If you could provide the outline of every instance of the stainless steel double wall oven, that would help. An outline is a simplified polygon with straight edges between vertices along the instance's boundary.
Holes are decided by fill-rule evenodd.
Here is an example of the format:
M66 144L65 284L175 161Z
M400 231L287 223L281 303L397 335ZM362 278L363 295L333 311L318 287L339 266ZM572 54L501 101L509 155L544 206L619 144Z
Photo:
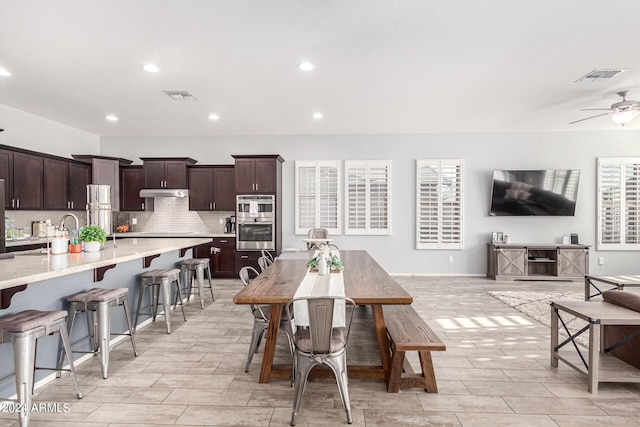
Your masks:
M236 195L236 246L238 250L275 250L275 196L271 195Z

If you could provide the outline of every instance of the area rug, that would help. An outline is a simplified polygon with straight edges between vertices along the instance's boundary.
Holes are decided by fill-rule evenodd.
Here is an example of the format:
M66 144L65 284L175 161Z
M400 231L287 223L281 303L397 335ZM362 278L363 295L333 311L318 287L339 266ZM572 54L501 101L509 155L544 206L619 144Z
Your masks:
M584 301L584 294L577 292L527 292L505 291L489 291L488 294L544 325L550 327L551 319L550 310L550 303L553 301L565 301L569 300ZM562 317L572 334L584 327L586 322L573 316L567 315L565 312ZM577 342L586 347L588 346L588 331L576 339ZM560 335L566 337L568 336L560 324Z

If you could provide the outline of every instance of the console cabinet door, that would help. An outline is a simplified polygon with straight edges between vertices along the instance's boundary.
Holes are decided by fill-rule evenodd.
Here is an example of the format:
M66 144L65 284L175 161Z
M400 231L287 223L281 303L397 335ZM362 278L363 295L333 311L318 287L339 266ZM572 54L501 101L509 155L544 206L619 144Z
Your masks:
M71 210L81 211L86 210L87 200L87 187L91 182L91 167L87 164L70 163L68 165L68 199L71 206Z
M38 156L17 152L13 152L13 187L15 203L15 208L23 210L43 210L43 158Z
M523 248L521 249L512 249L500 248L496 254L496 276L527 276L527 264L526 260L527 256L527 250Z
M213 169L213 190L214 194L215 210L222 211L235 211L235 173L234 168L227 167L225 168L218 167Z
M67 195L69 183L68 178L68 172L69 162L45 158L43 159L44 175L44 210L66 210L70 209L70 203Z
M120 182L121 194L121 211L144 211L145 207L145 199L139 197L140 190L144 189L145 179L145 174L142 167L125 167L121 169L121 178Z
M567 249L563 248L558 251L558 276L565 277L582 277L588 274L588 251L581 249Z

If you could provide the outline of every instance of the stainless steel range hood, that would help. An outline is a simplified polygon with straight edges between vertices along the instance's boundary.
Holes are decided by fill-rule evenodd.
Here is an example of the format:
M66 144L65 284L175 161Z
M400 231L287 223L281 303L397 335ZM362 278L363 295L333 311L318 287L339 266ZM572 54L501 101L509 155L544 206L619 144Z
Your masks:
M188 189L141 189L139 196L142 198L168 197L172 197L183 198L188 196Z

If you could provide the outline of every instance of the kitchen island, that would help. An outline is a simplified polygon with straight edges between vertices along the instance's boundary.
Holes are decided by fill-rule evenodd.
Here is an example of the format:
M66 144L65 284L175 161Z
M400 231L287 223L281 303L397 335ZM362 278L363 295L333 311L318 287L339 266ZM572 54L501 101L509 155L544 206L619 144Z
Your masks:
M175 268L180 260L191 255L191 248L211 242L212 238L132 238L117 240L117 248L112 241L106 242L102 251L57 255L41 254L39 249L25 252L14 252L14 259L0 259L0 290L2 306L0 317L25 310L68 310L66 298L71 295L97 287L106 288L128 288L130 307L136 307L141 273L150 269L164 269ZM41 366L54 366L58 347L57 339L44 339L38 346L38 361ZM117 310L112 315L112 332L120 332L126 330L126 323L121 311ZM71 335L72 342L84 337L88 334L86 322L78 321ZM0 360L13 360L13 355L11 345L0 345ZM13 363L4 363L0 368L0 378L13 373ZM0 396L7 396L13 393L11 381L0 386ZM46 373L38 370L36 381L41 380ZM150 316L140 316L140 322L149 322Z

